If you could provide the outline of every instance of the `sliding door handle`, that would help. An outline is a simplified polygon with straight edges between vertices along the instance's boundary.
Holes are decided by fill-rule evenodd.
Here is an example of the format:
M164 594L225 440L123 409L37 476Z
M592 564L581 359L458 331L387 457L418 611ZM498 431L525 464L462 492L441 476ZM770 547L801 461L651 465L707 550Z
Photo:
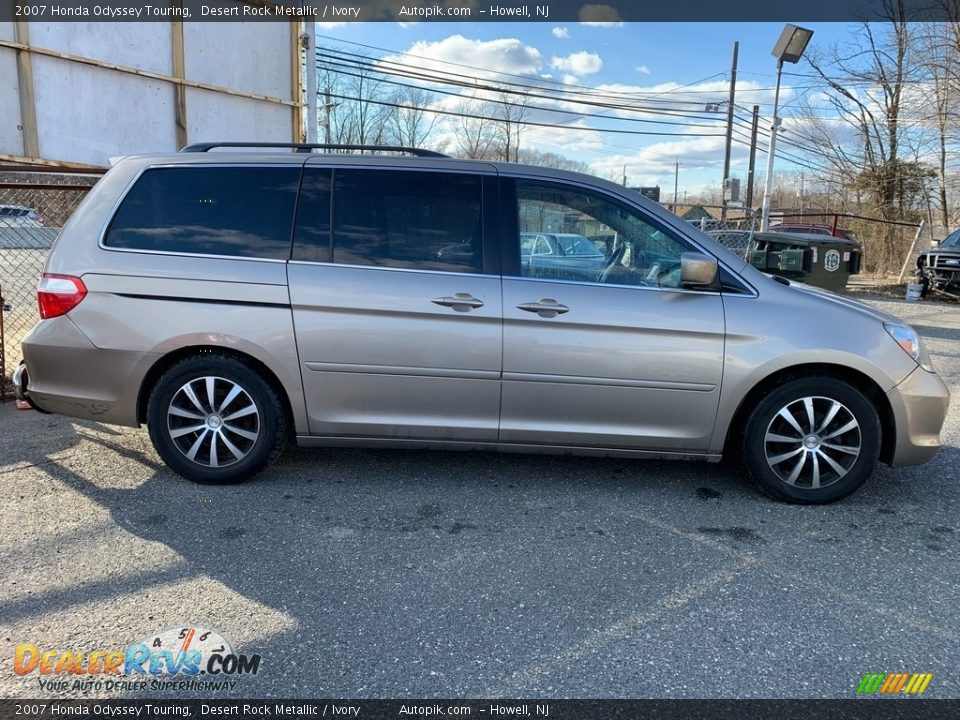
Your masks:
M451 308L459 312L467 312L472 309L483 307L485 303L481 300L474 297L469 293L457 293L452 296L446 296L432 299L432 303L442 306Z

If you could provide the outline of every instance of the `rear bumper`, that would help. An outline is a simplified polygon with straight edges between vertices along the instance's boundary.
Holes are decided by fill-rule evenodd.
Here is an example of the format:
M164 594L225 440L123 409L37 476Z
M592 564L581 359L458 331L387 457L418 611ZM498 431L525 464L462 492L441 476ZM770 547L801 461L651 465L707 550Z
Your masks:
M29 379L26 363L21 362L19 366L13 371L11 379L17 400L28 403L27 404L33 409L43 413L47 413L47 411L38 406L30 397L28 389Z
M915 465L922 464L933 458L941 446L940 431L946 417L950 397L949 390L937 374L918 368L901 383L888 392L888 398L893 411L896 429L896 441L891 466Z
M137 426L137 398L139 389L146 372L158 356L146 353L100 349L94 346L67 315L39 322L22 343L24 361L20 368L18 397L22 394L32 406L43 411L118 425Z

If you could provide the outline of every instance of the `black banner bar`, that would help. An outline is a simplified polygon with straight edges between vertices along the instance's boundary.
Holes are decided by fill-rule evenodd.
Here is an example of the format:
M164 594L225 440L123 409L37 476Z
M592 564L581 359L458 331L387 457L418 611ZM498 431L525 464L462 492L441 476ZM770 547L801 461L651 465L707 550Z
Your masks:
M899 0L893 3L874 0L810 0L800 3L790 0L685 0L681 3L662 0L507 0L361 0L353 2L314 0L35 0L0 0L0 21L55 22L128 21L276 21L313 20L319 22L587 22L609 24L640 21L706 21L719 22L774 21L806 22L823 21L889 21L891 8L908 21L957 21L960 17L960 0Z
M412 720L418 718L466 718L488 720L518 719L571 720L813 720L821 718L836 720L936 720L960 717L960 701L917 698L828 700L545 700L541 699L487 700L426 699L408 700L251 699L247 700L0 700L0 720L62 720L66 718L135 718L139 720L168 720L172 718L190 718L202 720L270 718L280 720L333 720L361 718L365 720Z

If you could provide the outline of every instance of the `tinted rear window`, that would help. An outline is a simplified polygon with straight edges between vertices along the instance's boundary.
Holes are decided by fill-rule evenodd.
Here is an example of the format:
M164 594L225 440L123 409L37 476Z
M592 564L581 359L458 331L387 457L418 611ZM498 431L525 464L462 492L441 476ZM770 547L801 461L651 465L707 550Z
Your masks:
M109 247L166 252L277 259L289 258L293 215L300 175L299 167L186 167L153 169L145 172L124 199L110 226L104 243Z
M333 259L335 263L471 273L481 273L483 268L480 177L466 174L379 170L338 170L334 173Z

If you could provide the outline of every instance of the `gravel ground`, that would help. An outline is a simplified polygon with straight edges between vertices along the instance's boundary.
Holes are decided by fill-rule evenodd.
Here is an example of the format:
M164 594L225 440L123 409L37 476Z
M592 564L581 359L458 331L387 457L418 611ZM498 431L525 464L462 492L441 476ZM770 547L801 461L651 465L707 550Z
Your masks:
M933 672L926 696L960 698L960 499L960 411L955 400L945 427L943 451L927 466L892 470L884 466L852 499L827 507L791 507L762 497L731 470L710 464L482 454L292 449L273 470L240 487L201 487L183 481L161 466L144 432L14 410L13 404L0 405L0 477L5 495L0 523L0 697L79 697L81 693L40 691L37 673L22 678L13 673L14 647L26 642L61 651L124 648L162 628L196 626L219 629L238 652L263 655L259 674L238 677L232 690L200 694L207 697L851 697L864 672ZM960 310L954 305L883 300L870 301L908 320L924 335L940 373L960 398ZM135 695L101 690L91 697ZM146 695L182 697L171 690Z

